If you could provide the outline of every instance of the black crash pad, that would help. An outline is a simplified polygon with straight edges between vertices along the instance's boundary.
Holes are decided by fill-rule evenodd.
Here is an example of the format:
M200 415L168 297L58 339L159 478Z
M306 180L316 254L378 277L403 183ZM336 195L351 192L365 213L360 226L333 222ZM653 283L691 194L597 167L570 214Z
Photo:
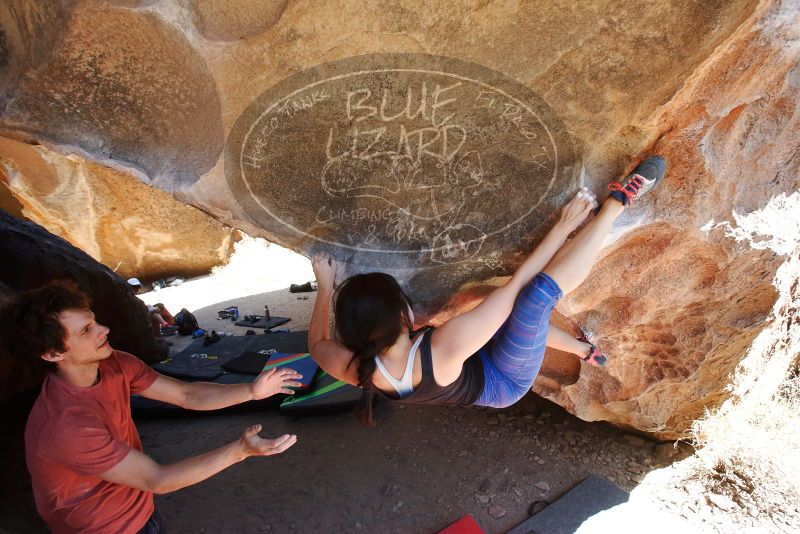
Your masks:
M202 337L195 339L182 351L170 358L179 361L184 359L192 354L203 353L216 356L219 362L220 370L224 370L222 366L245 352L274 349L279 352L294 353L302 353L307 351L308 331L297 331L245 336L230 336L222 337L215 343L204 346Z
M198 380L211 381L223 374L223 370L221 369L220 358L211 351L191 352L184 351L171 357L164 361L153 365L153 369L162 374L175 378L189 380Z
M252 382L257 375L225 372L221 366L245 352L273 349L280 352L302 353L307 351L307 331L294 332L244 336L229 336L220 338L219 342L204 346L202 337L195 339L183 350L171 357L172 364L168 361L153 366L158 372L187 381L207 381L224 384L232 384ZM152 416L208 413L184 410L179 407L133 395L131 399L131 407L134 414ZM262 410L277 408L284 396L277 395L261 401L253 401L224 409L227 411ZM217 363L210 364L195 375L191 375L192 370L190 366L182 366L180 362L193 361L192 354L203 354L216 357L216 361L208 357L204 360ZM214 379L206 378L212 371L218 373Z
M254 316L258 319L255 321L249 321L242 318L234 323L235 325L245 327L259 329L270 329L284 324L290 321L290 318L280 317L272 317L268 320L263 316Z

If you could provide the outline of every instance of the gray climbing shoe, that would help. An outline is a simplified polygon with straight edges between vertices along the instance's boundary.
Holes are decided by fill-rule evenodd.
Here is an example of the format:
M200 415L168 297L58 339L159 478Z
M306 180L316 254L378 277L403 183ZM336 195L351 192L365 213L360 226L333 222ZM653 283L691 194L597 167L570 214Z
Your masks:
M650 191L661 181L665 174L666 168L666 160L660 156L653 156L646 159L635 168L631 174L619 182L611 182L608 187L611 191L611 196L622 203L627 206L633 203L633 201Z

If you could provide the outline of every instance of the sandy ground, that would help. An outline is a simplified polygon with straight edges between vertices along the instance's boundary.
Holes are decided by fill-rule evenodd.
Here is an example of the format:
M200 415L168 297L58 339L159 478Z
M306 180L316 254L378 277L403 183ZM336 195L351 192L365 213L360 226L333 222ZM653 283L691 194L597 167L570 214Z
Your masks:
M382 404L377 412L378 426L372 430L361 426L352 414L292 419L273 413L262 413L137 421L145 450L160 462L169 462L219 446L236 438L247 425L261 422L264 436L295 432L299 439L294 448L275 458L252 458L203 483L156 499L173 532L435 532L465 514L472 514L487 532L503 532L524 520L535 501L552 500L590 474L602 475L629 491L644 474L659 463L653 443L630 439L610 426L580 422L557 407L530 395L511 409L500 412L495 410L434 407L414 408Z
M641 530L629 520L651 504L685 527L677 531L727 532L733 528L723 509L708 504L702 489L681 487L670 482L692 460L690 447L655 443L604 424L583 422L552 403L531 394L506 410L477 408L407 407L385 403L377 405L377 428L363 428L351 413L291 419L273 411L230 414L204 414L167 418L135 418L145 451L160 463L168 463L218 447L238 438L246 426L261 422L264 436L296 433L299 443L281 456L249 459L200 484L155 498L173 533L236 532L435 532L466 514L472 514L488 533L504 532L527 518L533 508L554 500L591 473L602 476L633 494L631 500L610 517L617 533ZM230 264L210 276L139 296L147 303L164 302L173 313L184 307L193 311L202 327L242 336L247 329L217 318L217 310L237 304L242 315L261 312L266 303L274 316L292 317L281 329L306 330L317 293L291 294L288 285L314 279L307 259L257 240L244 240ZM0 532L44 532L32 506L29 483L18 464L0 466L5 471L0 514ZM644 518L648 532L661 532L664 524ZM191 339L172 336L174 352L181 350ZM608 523L593 528L589 521L581 532L609 532ZM22 423L17 417L12 426L19 431ZM772 531L783 531L778 523Z
M238 304L240 316L264 313L264 306L268 304L272 316L292 317L292 323L278 328L289 328L293 330L307 329L315 293L305 293L293 294L288 291L290 284L301 284L315 279L308 259L284 248L269 244L261 239L246 238L235 245L235 252L228 264L214 270L212 275L192 280L176 286L165 288L138 295L147 304L163 303L171 313L176 314L182 307L192 311L204 329L223 331L235 335L244 335L248 328L236 327L230 320L218 320L217 311ZM175 348L188 344L177 338Z

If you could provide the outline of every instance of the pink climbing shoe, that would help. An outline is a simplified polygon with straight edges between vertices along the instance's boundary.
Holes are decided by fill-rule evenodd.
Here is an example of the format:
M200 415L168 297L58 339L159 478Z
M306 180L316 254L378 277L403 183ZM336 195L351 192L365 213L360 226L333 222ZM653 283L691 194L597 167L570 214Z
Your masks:
M590 353L586 356L581 358L584 362L601 368L606 366L607 358L590 339L593 336L582 329L582 333L578 340L582 342L587 343L591 346Z
M599 367L605 367L607 362L607 358L596 346L592 345L589 355L581 359L588 364L593 365Z

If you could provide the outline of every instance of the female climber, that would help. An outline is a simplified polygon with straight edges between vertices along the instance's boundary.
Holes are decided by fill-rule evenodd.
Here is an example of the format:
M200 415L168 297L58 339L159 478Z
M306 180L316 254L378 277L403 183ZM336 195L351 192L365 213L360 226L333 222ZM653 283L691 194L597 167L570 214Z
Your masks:
M617 217L638 198L654 188L664 176L666 165L662 156L645 159L628 177L609 185L611 193L597 213L568 243L567 238L598 208L594 196L584 188L563 209L557 223L505 284L492 292L475 308L449 320L437 328L413 333L414 318L410 302L394 278L382 273L358 274L347 279L333 292L337 264L328 254L317 254L312 260L319 290L309 329L308 344L310 353L322 368L334 377L400 402L422 404L478 405L500 408L514 404L529 390L541 366L546 345L574 353L590 364L603 365L606 358L587 340L579 340L549 324L549 317L559 299L574 289L587 277L605 238ZM329 308L333 297L335 312L334 340L329 336Z

